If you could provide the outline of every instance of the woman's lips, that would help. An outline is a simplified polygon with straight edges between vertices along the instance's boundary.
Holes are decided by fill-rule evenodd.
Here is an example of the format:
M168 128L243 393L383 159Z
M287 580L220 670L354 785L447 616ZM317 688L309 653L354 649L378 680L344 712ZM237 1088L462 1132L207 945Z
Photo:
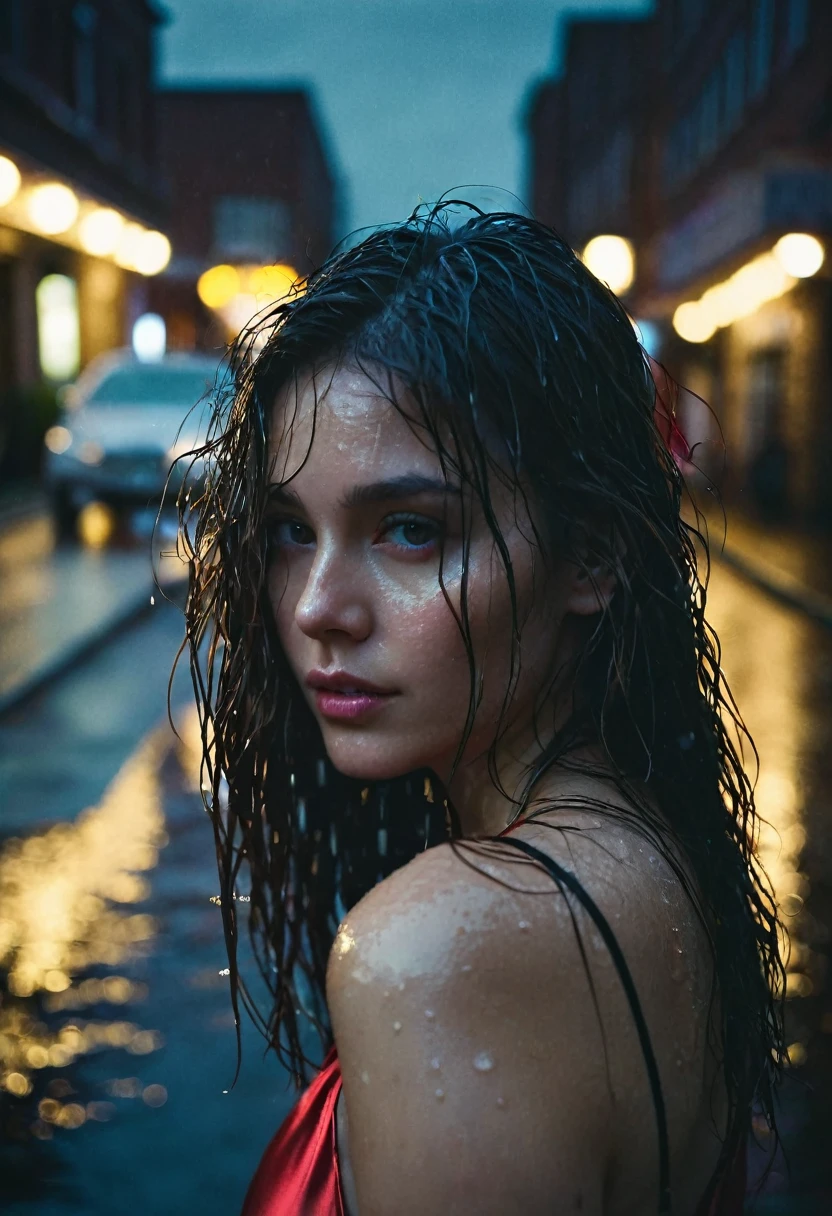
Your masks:
M374 712L390 701L395 694L372 693L364 691L351 693L319 688L315 690L315 702L320 713L325 717L335 720L356 720Z

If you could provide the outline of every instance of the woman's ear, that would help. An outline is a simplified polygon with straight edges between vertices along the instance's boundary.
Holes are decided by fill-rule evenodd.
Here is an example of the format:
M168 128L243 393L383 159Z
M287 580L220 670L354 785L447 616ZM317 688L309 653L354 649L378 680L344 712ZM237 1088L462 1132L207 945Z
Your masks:
M605 610L609 605L617 584L616 576L607 563L597 561L592 564L588 562L579 564L571 562L567 566L569 582L565 605L566 611L581 616L589 616Z

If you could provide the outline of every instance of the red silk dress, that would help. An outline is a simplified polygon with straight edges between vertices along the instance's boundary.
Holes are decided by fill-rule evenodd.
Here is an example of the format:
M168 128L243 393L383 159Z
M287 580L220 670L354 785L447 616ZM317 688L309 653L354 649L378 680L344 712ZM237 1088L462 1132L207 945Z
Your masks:
M241 1216L346 1216L340 1178L337 1150L336 1107L342 1084L340 1067L334 1045L327 1054L317 1076L298 1101L267 1148L246 1196ZM695 1216L742 1216L747 1162L743 1152L709 1204L703 1200Z

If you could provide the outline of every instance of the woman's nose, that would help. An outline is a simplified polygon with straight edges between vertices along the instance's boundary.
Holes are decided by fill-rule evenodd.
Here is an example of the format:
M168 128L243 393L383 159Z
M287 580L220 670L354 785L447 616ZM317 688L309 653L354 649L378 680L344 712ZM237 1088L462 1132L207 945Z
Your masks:
M362 641L370 634L372 618L367 597L367 580L362 578L354 559L334 546L319 547L295 611L295 620L301 631L311 638L318 639L335 632L345 634L355 641Z

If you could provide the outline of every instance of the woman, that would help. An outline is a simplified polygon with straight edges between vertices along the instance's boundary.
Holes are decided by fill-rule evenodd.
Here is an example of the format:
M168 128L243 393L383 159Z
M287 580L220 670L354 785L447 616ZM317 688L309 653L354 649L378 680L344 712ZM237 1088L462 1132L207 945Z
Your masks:
M692 530L680 517L682 482L666 441L673 428L624 309L551 230L523 216L440 207L381 231L331 259L247 337L238 353L234 397L220 406L193 546L187 629L204 728L207 799L216 834L233 999L252 1004L236 966L238 872L251 871L250 933L274 1003L261 1025L300 1085L306 1080L301 1028L311 1020L327 1053L323 1067L270 1146L246 1199L245 1216L567 1213L602 1214L739 1212L752 1101L772 1120L772 1086L783 1051L773 995L782 979L776 912L753 855L754 798L733 742L741 729L720 672L718 643L706 623Z

